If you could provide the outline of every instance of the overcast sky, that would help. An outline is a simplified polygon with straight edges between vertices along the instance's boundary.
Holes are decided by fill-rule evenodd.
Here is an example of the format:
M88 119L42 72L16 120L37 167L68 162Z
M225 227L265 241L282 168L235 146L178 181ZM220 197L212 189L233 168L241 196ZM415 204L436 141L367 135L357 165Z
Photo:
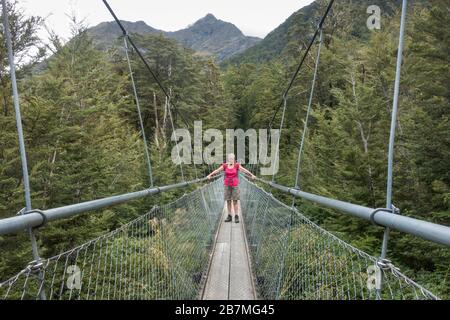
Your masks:
M252 36L264 37L271 31L286 20L291 14L314 0L201 0L108 0L109 3L120 19L132 21L142 20L152 27L167 31L175 31L186 27L210 12L219 19L233 23L247 35ZM101 0L19 0L20 5L30 14L47 17L47 25L61 36L67 39L70 34L69 25L69 20L66 15L74 12L78 18L84 18L90 27L104 21L111 21L112 19Z

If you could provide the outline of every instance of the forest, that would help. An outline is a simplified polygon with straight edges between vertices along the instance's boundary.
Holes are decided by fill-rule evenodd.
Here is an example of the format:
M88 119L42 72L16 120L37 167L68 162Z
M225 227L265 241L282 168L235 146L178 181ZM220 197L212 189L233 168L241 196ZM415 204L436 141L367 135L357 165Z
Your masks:
M51 30L45 42L38 37L38 30L46 24L44 18L26 15L18 1L11 1L8 10L16 58L23 123L30 175L33 207L46 209L143 189L149 186L143 143L122 38L118 39L115 48L100 51L86 32L87 26L72 16L72 38L66 43ZM382 30L370 31L366 28L365 3L349 1L338 1L324 27L324 39L300 179L301 190L374 208L384 207L386 198L387 153L400 19L398 1L384 7ZM171 161L171 117L177 127L182 128L202 119L204 129L267 128L316 24L328 2L319 0L313 6L289 18L283 39L270 33L267 39L274 41L258 45L220 64L162 36L132 35L157 76L170 93L170 102L144 67L135 52L130 52L153 169L154 185L159 186L181 181L179 170ZM408 9L394 170L394 202L401 214L450 226L450 28L450 8L447 0L436 0L431 3L416 0ZM114 229L147 212L154 204L173 201L181 195L182 190L53 223L38 231L38 243L42 257L50 257ZM24 207L22 175L6 47L2 30L0 40L0 218L12 217ZM422 285L443 297L450 296L450 255L449 248L392 230L388 256L403 272ZM280 170L275 180L285 186L294 186L298 152L317 52L317 43L310 54L287 99L286 121L280 147ZM383 230L367 222L298 200L296 206L312 221L358 248L379 257ZM0 280L4 280L21 270L32 258L28 233L0 237ZM195 169L186 165L184 175L187 180L206 175L211 168L205 165ZM273 192L289 205L291 198ZM282 115L278 114L274 123L279 124Z

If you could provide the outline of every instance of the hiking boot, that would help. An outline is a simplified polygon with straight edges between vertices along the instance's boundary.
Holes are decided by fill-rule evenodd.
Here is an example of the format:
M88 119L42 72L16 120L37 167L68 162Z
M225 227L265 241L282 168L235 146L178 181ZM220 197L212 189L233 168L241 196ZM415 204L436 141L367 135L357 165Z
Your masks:
M229 214L225 221L226 222L231 222L232 220L232 216L230 215Z
M237 215L235 215L235 223L239 223L239 216Z

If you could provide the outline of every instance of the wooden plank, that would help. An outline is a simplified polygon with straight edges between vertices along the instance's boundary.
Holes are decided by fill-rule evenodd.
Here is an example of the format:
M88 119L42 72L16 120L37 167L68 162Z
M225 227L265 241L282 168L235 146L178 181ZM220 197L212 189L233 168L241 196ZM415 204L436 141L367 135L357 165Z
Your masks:
M229 295L230 300L255 300L251 272L247 253L247 249L242 219L241 218L241 223L237 224L233 223L232 229L231 244L230 272Z
M226 217L226 209L224 212L221 223L219 225L219 229L212 260L204 292L203 300L227 300L228 298L229 277L230 261L230 252L231 230L231 224L222 222Z
M245 230L243 220L241 214L241 223L237 224L233 221L232 223L227 223L223 222L227 215L225 207L219 228L208 275L205 285L203 296L203 300L251 300L255 299L254 289L250 263L248 257L248 250L245 235Z

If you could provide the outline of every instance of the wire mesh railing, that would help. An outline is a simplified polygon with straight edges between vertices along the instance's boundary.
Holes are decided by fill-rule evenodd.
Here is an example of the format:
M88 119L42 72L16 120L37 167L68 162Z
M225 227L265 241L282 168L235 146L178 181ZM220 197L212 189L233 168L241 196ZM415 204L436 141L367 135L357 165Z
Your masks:
M33 262L15 276L0 284L0 298L5 299L37 299L43 291L47 299L87 299L91 300L124 299L198 299L204 284L215 234L223 208L223 188L221 179L182 197L174 202L153 209L144 215L113 231L57 256ZM382 261L350 245L312 222L296 210L284 204L254 184L242 179L241 186L241 207L258 297L262 299L311 300L406 299L439 299L435 295L404 275L388 261Z
M0 284L0 299L38 299L43 290L47 299L67 300L150 299L194 299L198 297L206 271L218 221L223 209L223 191L221 180L217 180L169 204L154 208L146 214L115 230L75 248L51 258L33 262L15 276Z
M259 297L263 299L307 300L344 300L377 299L401 300L416 299L439 299L435 295L404 275L387 260L382 261L350 245L312 222L296 210L286 205L252 183L244 180L241 183L241 204L246 224L246 230L256 285Z

